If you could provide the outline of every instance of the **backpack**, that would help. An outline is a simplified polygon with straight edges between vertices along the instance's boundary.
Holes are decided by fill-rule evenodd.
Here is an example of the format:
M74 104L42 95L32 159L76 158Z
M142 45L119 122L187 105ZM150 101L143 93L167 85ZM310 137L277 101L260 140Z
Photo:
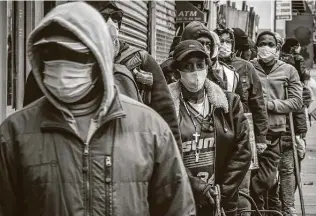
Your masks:
M122 93L147 105L150 105L151 101L151 93L153 82L153 77L152 72L141 71L141 67L143 62L143 55L147 52L134 47L131 47L122 53L120 57L116 60L116 64L114 66L114 76L116 85L117 85Z

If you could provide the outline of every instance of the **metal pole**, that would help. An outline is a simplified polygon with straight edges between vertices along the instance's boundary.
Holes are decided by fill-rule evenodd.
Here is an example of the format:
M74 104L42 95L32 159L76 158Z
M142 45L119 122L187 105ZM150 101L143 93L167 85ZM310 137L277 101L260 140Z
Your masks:
M16 97L17 95L16 102L16 109L21 109L23 106L24 89L25 77L25 24L25 2L21 1L17 1L19 2L16 2L17 6L17 13L18 13L16 30L17 32L16 36L17 34L16 44L17 42L16 51L17 51L16 55L17 71L17 86Z
M0 124L6 118L7 100L7 61L8 55L7 57L8 52L7 45L7 2L5 1L0 1L0 15L1 19L0 24L1 37L0 42L0 64L1 68L0 73Z
M277 25L276 27L277 24L276 19L276 0L274 0L274 31L275 33L277 29Z

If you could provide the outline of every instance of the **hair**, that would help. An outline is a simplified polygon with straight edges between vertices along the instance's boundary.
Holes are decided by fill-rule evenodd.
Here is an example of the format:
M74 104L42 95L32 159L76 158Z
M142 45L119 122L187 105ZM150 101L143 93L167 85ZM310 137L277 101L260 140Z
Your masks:
M260 33L257 37L256 42L256 46L258 46L259 41L261 37L265 35L269 35L273 37L275 40L276 44L276 46L278 42L276 37L274 33L270 31L264 31Z

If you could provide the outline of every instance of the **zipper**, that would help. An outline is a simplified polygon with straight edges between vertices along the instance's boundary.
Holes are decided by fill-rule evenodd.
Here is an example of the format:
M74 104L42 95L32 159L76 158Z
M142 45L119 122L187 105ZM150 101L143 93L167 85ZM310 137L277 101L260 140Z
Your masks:
M84 144L83 157L83 166L84 182L86 194L85 200L86 212L86 216L89 216L90 214L90 187L89 170L89 145L86 141Z
M111 192L112 182L112 157L110 156L106 156L105 159L105 166L106 164L105 171L105 183L106 181L105 188L105 196L106 198L105 202L106 210L106 214L104 215L111 215L111 211L112 197L110 196Z

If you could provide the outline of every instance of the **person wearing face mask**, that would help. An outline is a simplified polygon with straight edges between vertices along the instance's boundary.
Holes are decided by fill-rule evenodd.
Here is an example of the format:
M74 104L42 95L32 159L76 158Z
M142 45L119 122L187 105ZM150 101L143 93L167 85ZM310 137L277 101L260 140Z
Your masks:
M239 53L246 48L250 48L249 47L247 38L241 29L231 29L227 28L225 29L217 28L214 32L218 34L221 43L219 51L219 59L235 68L236 71L240 78L242 87L242 94L240 94L241 100L244 106L244 112L252 115L253 126L254 130L256 150L253 150L254 157L261 154L267 147L266 135L268 128L268 117L263 96L262 85L253 65L249 62L239 57L236 57L235 44L236 44ZM241 191L249 195L250 181L252 171L250 169L242 183L241 187ZM239 210L250 210L250 203L242 197L239 199Z
M309 103L310 99L309 89L305 88L305 83L310 77L308 73L306 72L304 60L299 54L299 44L297 40L293 38L288 38L282 47L282 53L279 59L295 67L299 74L303 87L303 102L305 106L298 112L294 112L293 115L294 130L296 139L297 147L298 154L300 162L304 159L305 153L307 126L305 108ZM297 215L294 202L295 196L296 184L294 167L293 150L291 139L291 134L288 119L287 120L287 127L286 132L283 133L282 138L282 155L280 165L280 198L282 205L282 210L285 215L293 216Z
M177 121L173 104L167 84L162 71L160 67L156 61L147 51L136 48L129 45L121 40L117 39L113 41L115 45L115 64L120 65L124 65L129 72L125 70L120 72L131 74L132 82L135 83L138 91L137 95L133 94L133 98L137 96L137 100L147 105L156 111L169 125L172 131L180 149L181 149L181 143ZM110 25L114 24L118 34L120 29L124 13L117 5L115 1L109 0L111 1L87 1L87 3L99 11L106 22ZM24 107L44 95L43 94L37 85L31 72L26 83L27 89L26 87L24 98ZM123 93L129 92L134 92L135 85L133 83L131 91L127 90L131 85L124 86L126 82L120 83L121 80L116 80L117 75L115 78L116 84L124 88ZM126 94L127 96L131 96L130 94ZM127 81L124 78L123 81Z
M158 114L148 107L120 93L114 84L113 69L114 49L107 25L102 17L94 8L83 2L72 2L57 6L45 17L31 33L28 40L28 55L34 77L44 96L23 109L11 115L0 126L0 189L1 193L0 206L0 215L20 216L81 215L116 215L120 216L157 215L196 215L194 199L187 174L178 148L169 126Z
M186 40L180 42L174 51L173 56L174 61L173 66L180 74L181 78L176 82L168 85L174 102L180 129L183 151L183 161L188 173L196 203L198 216L215 215L214 211L220 206L227 216L233 215L237 215L237 210L238 188L248 169L251 161L251 153L248 134L249 126L243 112L242 105L238 96L233 93L225 92L217 85L213 82L207 79L209 57L203 45L196 40ZM220 194L221 200L217 200L216 191ZM220 192L215 189L220 187Z
M207 54L211 57L212 63L209 68L207 77L214 82L222 87L223 89L240 94L242 93L241 83L239 81L239 77L237 73L235 73L233 68L229 66L222 62L219 62L217 57L218 53L219 43L216 38L212 37L214 33L209 31L206 26L202 22L195 21L188 24L184 29L181 37L181 41L188 40L196 40L200 42L204 47L207 52ZM212 46L215 49L211 50Z
M275 58L277 50L277 40L274 34L268 30L259 34L257 38L256 45L258 48L258 58L251 61L255 68L260 78L263 88L265 102L269 118L269 126L267 136L268 143L267 148L259 157L259 171L253 175L251 181L252 196L255 200L259 208L264 209L264 200L263 195L275 184L278 166L280 161L280 144L282 135L286 130L286 115L291 112L299 111L302 107L302 88L297 71L294 67ZM289 98L285 98L285 86L287 86ZM275 206L275 210L281 211L280 206Z

